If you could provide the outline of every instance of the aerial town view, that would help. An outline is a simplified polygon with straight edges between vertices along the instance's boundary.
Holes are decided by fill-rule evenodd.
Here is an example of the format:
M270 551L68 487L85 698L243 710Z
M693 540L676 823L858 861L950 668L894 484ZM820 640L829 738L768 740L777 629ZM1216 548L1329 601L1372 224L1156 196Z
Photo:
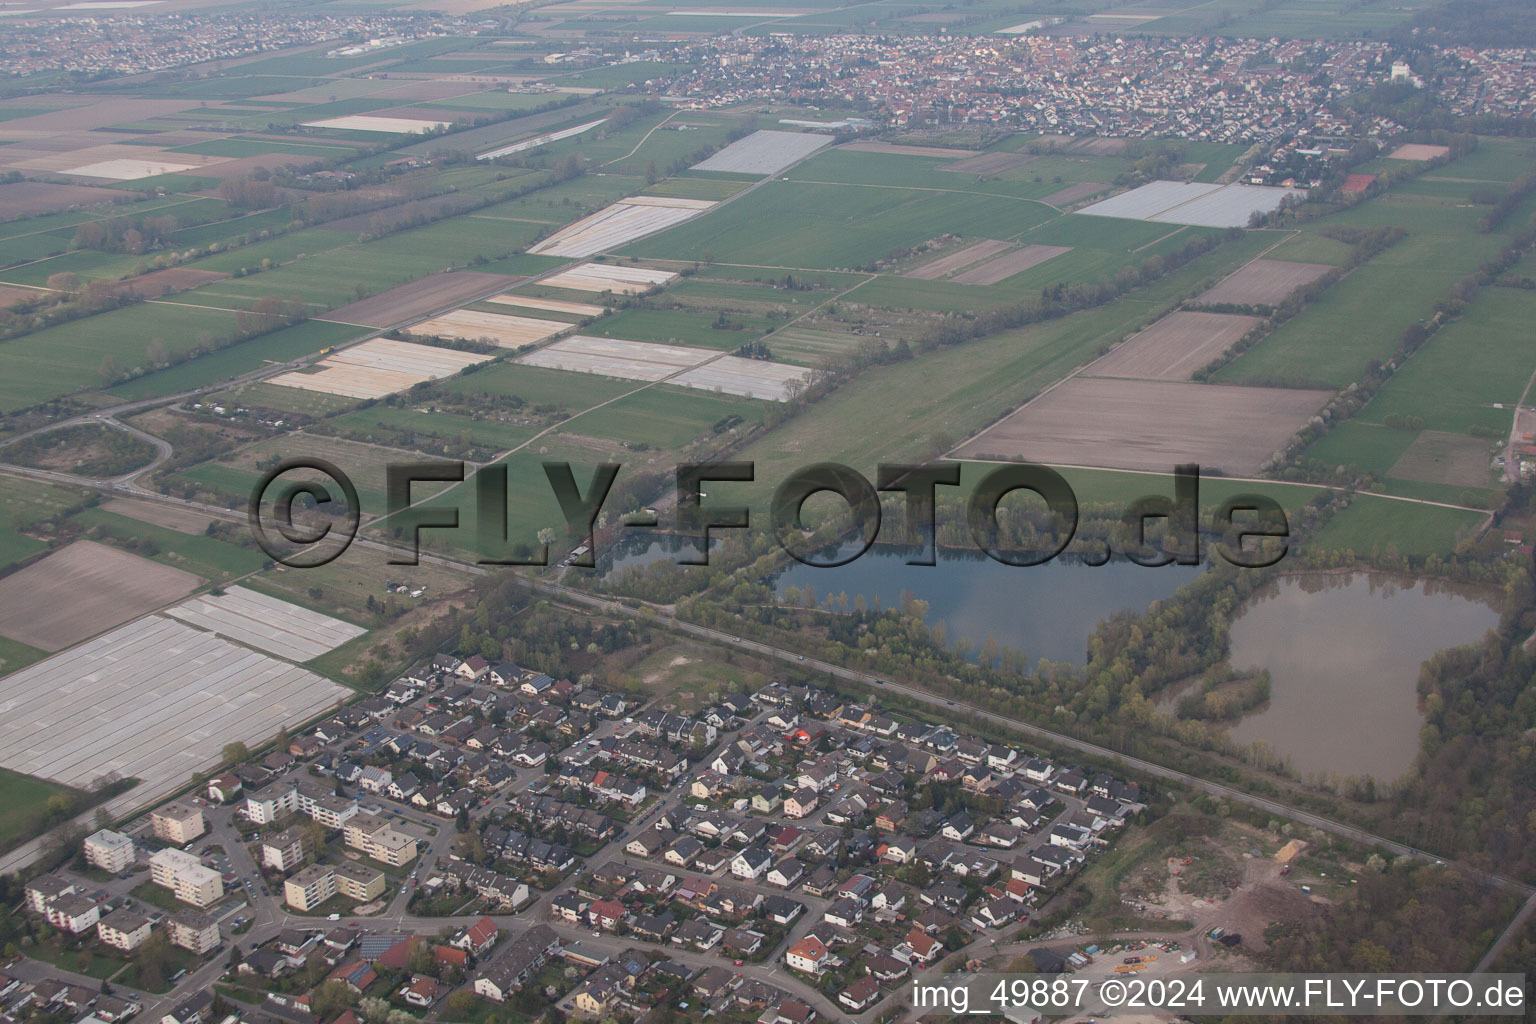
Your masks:
M0 0L0 1024L908 1024L919 1021L1043 1022L1527 1018L1536 926L1536 12L1523 0Z

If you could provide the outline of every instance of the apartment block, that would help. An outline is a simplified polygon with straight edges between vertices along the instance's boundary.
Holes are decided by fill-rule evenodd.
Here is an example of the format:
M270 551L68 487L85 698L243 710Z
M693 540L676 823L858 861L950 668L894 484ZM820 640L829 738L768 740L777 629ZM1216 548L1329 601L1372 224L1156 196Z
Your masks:
M164 842L179 846L192 842L206 831L206 824L200 809L193 805L178 800L151 812L151 823L155 835Z
M223 896L223 882L218 872L203 865L197 857L177 850L164 849L150 857L151 881L171 890L180 901L205 908Z
M352 864L315 864L297 873L285 881L285 902L301 911L311 910L338 893L356 902L368 902L381 896L385 889L385 877L382 872Z
M262 839L261 846L261 859L263 867L282 872L290 871L300 865L304 858L304 853L301 830L296 827L292 827Z
M344 838L346 845L377 861L393 866L401 866L408 863L417 856L417 842L413 837L394 830L388 821L376 815L360 812L350 818L344 826Z
M83 843L83 850L87 863L110 873L120 873L130 869L135 859L133 841L126 835L107 829L102 829L87 837Z
M218 947L221 941L220 931L216 920L208 915L189 909L178 910L166 920L171 943L175 946L186 949L198 955L205 954Z
M149 938L151 931L151 921L143 915L127 909L119 909L100 919L97 926L100 939L106 944L126 952L134 951Z

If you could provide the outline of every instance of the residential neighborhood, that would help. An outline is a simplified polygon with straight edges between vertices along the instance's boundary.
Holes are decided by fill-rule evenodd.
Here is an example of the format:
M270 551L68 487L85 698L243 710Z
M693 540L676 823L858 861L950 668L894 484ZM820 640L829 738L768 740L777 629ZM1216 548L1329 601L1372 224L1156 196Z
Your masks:
M1027 924L1046 900L1147 806L1138 785L813 687L771 683L752 693L729 693L691 715L520 667L442 655L305 732L239 763L120 831L104 828L87 837L75 862L27 883L26 908L60 933L60 948L114 951L138 965L147 943L163 942L179 998L194 980L247 1020L331 1023L332 1009L378 998L409 1012L550 999L568 1014L594 1019L621 1013L638 1019L675 1000L772 1024L869 1013L937 963ZM5 977L11 1010L76 997L42 977ZM131 1004L191 1024L147 986Z

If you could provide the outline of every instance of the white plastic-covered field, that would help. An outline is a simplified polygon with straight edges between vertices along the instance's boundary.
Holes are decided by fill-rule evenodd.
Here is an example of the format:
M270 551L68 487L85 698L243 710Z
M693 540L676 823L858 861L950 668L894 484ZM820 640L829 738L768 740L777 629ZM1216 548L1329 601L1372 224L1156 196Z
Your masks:
M1278 208L1285 196L1292 194L1290 189L1238 184L1225 185L1168 181L1156 181L1080 209L1077 214L1213 227L1245 227L1254 212L1270 212Z
M603 124L607 118L603 118L574 127L540 135L488 151L477 156L477 160L490 160L529 150L584 133Z
M116 158L66 169L60 173L80 176L122 181L131 180L163 174L184 172L198 168L201 164L159 159Z
M82 788L110 774L141 780L132 797L135 803L148 802L182 785L190 775L218 765L223 745L237 741L255 743L331 707L348 694L346 689L310 671L169 618L152 614L0 679L0 766Z
M600 211L564 228L528 249L533 254L581 258L620 247L642 237L693 218L716 205L714 201L669 197L633 196L616 202Z
M423 132L446 126L448 121L434 121L418 119L363 115L349 115L340 117L307 122L304 126L334 129L383 133L409 134Z
M166 615L241 643L296 662L308 661L368 632L363 627L321 614L247 588L232 586L220 593L196 596L166 610Z
M453 375L468 366L487 361L490 356L380 338L375 338L335 353L320 361L312 372L294 371L269 378L269 383L358 398L376 398L408 388L419 382Z
M499 346L517 348L544 340L571 326L565 322L465 309L460 309L414 325L407 330L414 334L443 336L471 340L491 339Z
M789 399L793 381L803 381L809 371L803 367L719 355L714 351L662 344L575 335L519 358L519 362L530 365L646 382L664 381L678 386L773 401Z
M831 142L831 136L807 133L771 130L758 130L720 150L694 166L693 170L765 175L774 174L798 162Z
M636 293L667 283L680 276L674 272L643 267L611 265L600 263L585 263L543 279L540 284L579 291L598 292L612 291L617 294Z
M743 358L727 355L686 372L668 382L680 386L771 401L787 401L796 382L803 386L810 371L804 367Z
M550 299L508 293L491 297L486 301L526 308L583 316L597 316L605 312L605 307L591 304L557 299Z
M714 351L655 343L596 337L577 334L520 357L517 362L529 365L643 381L658 381L693 367L715 355Z

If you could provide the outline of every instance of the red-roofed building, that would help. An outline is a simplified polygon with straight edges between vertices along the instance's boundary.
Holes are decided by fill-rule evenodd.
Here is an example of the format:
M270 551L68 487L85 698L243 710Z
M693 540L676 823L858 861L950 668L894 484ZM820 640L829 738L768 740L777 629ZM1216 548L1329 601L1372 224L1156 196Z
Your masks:
M589 918L594 925L607 930L613 930L624 919L626 912L623 904L615 900L599 900L592 903L588 909Z
M440 991L440 984L432 978L427 976L418 976L408 985L402 989L400 994L404 1000L414 1006L425 1008L432 1006L438 998Z
M495 945L499 937L499 928L488 916L481 919L462 931L452 939L451 944L472 954L477 957L481 957Z
M436 945L434 949L434 965L440 968L447 967L454 967L462 970L466 968L469 954L462 950L443 945Z
M808 935L798 941L787 950L785 956L786 963L790 968L813 974L819 974L829 955L826 945L814 936Z
M378 976L371 966L360 961L350 963L339 966L329 974L327 980L341 981L360 995L366 992L369 987L376 981Z

